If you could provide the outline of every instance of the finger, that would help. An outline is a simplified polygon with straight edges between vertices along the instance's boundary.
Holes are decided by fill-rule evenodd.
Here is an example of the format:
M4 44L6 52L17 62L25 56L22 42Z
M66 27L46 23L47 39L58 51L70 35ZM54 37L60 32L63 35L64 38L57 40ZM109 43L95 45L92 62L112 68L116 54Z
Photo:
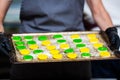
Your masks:
M8 52L4 49L6 48L3 48L0 44L0 52L1 54L5 54L5 55L9 56Z
M6 49L8 50L6 51L11 51L11 47L9 42L5 42L5 44L4 44Z
M110 48L113 52L115 49L115 47L111 45L110 44Z
M116 41L115 46L116 44L116 49L119 50L120 44L120 38L118 37L117 36L115 43Z
M109 38L110 40L111 45L114 45L116 40L116 37L114 36L112 36Z
M117 35L113 37L111 38L113 39L110 39L111 44L110 48L112 49L110 50L116 50L117 49L118 51L120 44L120 39Z

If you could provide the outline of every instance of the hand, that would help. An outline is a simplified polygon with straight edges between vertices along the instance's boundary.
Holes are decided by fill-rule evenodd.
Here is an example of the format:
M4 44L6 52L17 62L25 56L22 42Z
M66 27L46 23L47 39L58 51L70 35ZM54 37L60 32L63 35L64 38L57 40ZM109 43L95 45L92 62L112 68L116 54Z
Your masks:
M118 35L118 32L116 27L112 27L108 28L105 32L107 34L110 44L110 49L114 51L119 51L120 43L120 39Z
M9 56L9 52L11 52L11 48L9 39L6 37L4 33L0 33L0 53L7 54L5 55Z

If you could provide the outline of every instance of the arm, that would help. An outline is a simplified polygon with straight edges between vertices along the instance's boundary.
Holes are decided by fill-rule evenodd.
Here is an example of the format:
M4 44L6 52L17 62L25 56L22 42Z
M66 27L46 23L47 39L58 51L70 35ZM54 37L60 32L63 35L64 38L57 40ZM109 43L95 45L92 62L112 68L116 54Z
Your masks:
M118 29L114 26L113 25L112 21L109 15L105 9L102 3L102 0L87 0L87 2L89 6L92 13L93 17L95 21L101 29L101 30L105 32L108 37L110 44L110 46L108 46L112 49L111 50L117 51L115 50L119 50L120 44L120 40L117 30Z
M87 2L89 6L92 13L93 17L95 21L102 30L104 31L108 28L113 26L112 20L111 19L109 15L105 9L103 5L102 0L87 0Z
M11 2L13 1L11 0L0 0L0 32L4 32L3 24L5 16L9 7Z
M8 55L9 56L8 52L9 54L11 51L11 46L9 42L9 39L5 36L4 31L3 24L5 16L9 7L11 2L13 1L11 0L0 0L0 55L2 53Z

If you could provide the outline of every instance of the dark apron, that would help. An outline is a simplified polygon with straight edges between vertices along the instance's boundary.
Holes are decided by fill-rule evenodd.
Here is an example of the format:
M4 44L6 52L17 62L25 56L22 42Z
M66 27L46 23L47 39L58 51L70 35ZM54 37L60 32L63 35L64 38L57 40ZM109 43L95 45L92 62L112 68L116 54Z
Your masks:
M82 23L83 14L84 0L69 0L71 1L67 0L34 0L36 1L30 0L23 0L21 10L20 16L21 22L22 24L20 28L20 32L50 32L67 31L75 31L84 30L83 21Z
M117 78L117 80L120 80L120 60L119 59L117 60L107 60L93 61L91 62L92 68L91 66L92 70L91 69L92 72L92 77L95 78Z
M82 19L83 13L84 0L23 0L22 5L20 18L22 23L22 25L20 29L21 32L47 32L64 31L73 31L84 30ZM90 63L86 61L87 62L70 62L52 63L45 63L23 64L13 64L11 68L11 79L17 80L26 79L39 79L43 80L50 79L48 80L66 79L70 79L89 80L91 76L90 73Z

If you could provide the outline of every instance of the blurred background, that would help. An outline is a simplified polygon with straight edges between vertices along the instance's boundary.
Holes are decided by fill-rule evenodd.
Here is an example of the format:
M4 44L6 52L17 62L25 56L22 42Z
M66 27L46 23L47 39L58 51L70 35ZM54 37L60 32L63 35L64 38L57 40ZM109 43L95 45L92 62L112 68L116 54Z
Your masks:
M20 22L19 17L20 11L21 1L23 0L13 0L13 2L10 7L5 18L4 24L5 32L13 34L11 33L18 33L19 28L20 26ZM103 4L104 4L106 9L110 15L114 24L116 25L120 24L120 11L119 6L120 0L114 0L116 1L112 0L103 0ZM84 13L84 21L86 30L99 30L98 26L96 25L92 17L91 13L87 4L85 4ZM3 78L9 78L9 73L10 65L8 57L6 57L5 56L1 54L0 55L0 79ZM4 56L4 57L1 57L2 56Z

